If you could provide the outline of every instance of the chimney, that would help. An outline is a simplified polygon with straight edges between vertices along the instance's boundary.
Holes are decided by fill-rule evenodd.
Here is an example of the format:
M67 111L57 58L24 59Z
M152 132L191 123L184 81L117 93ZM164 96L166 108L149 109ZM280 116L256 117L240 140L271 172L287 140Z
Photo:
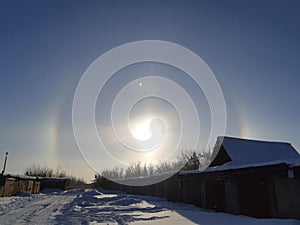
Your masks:
M8 153L7 151L6 154L3 168L1 175L3 176L5 171L7 161Z

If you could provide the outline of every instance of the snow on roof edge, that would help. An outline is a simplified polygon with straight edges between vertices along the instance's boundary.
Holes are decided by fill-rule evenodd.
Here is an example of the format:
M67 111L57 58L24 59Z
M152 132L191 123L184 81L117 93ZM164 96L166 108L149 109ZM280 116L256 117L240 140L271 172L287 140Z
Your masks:
M249 141L262 142L267 143L282 144L293 145L289 142L285 141L274 140L276 141L272 140L264 140L253 138L246 138L231 136L219 136L218 135L217 140L221 139L225 140L223 139L237 139L243 141Z
M266 166L270 166L274 165L285 164L292 168L299 166L300 166L300 160L298 159L291 159L289 160L279 160L267 162L253 164L237 165L230 165L230 162L226 163L225 164L221 166L209 167L204 170L196 170L184 171L180 171L179 174L190 174L205 173L219 171L224 171L240 169L251 168Z

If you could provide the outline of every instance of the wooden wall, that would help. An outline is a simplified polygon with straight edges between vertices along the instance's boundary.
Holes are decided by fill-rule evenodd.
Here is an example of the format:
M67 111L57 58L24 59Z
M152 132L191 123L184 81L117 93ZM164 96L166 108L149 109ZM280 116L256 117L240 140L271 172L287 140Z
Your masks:
M213 173L186 173L176 174L170 178L157 184L139 187L140 186L129 186L123 185L106 180L103 184L102 188L118 190L133 194L155 196L165 198L170 201L189 203L200 207L233 214L241 214L261 218L268 218L272 217L283 218L291 218L300 219L300 171L299 166L293 170L295 175L292 179L288 177L288 171L289 169L287 165L275 165L271 166L265 166L254 168L246 168L238 170L211 172Z
M4 179L4 184L0 189L0 196L3 197L7 197L16 195L18 193L22 192L26 192L34 194L36 194L40 192L40 181L33 180L29 180L21 179L23 180L17 179L6 179L5 181Z

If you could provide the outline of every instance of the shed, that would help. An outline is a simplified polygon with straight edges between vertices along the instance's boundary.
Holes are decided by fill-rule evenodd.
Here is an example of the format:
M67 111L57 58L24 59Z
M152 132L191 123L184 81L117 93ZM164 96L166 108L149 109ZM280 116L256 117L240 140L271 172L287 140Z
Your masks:
M18 193L23 192L27 192L32 194L36 194L39 193L40 189L40 181L35 177L17 175L13 175L7 174L8 175L4 175L0 176L0 196L2 197L6 197L15 195Z
M55 189L66 190L68 184L70 180L69 178L65 178L47 177L39 177L39 179L41 183L41 190L46 189Z
M267 141L244 139L232 137L219 137L216 143L214 158L208 168L203 171L199 171L196 179L202 179L205 191L205 202L202 207L238 214L243 214L263 218L267 217L296 218L300 219L300 180L296 171L299 171L300 161L300 155L290 143Z

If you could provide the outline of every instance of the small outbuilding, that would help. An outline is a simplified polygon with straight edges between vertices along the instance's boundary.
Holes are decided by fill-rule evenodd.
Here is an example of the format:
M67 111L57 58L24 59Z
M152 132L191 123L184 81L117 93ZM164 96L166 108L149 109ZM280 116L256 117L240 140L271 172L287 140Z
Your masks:
M70 179L68 178L64 178L46 177L40 177L39 179L41 183L41 190L46 189L53 189L66 190L68 183L69 185Z
M66 178L41 177L36 177L17 175L12 175L6 174L8 175L0 175L0 197L6 197L13 196L19 193L24 192L30 193L33 194L38 194L41 190L46 189L66 190L67 186L69 183L70 179Z
M40 181L35 177L24 176L10 175L4 175L0 176L0 197L6 197L13 196L21 192L25 192L33 194L36 194L40 192Z

